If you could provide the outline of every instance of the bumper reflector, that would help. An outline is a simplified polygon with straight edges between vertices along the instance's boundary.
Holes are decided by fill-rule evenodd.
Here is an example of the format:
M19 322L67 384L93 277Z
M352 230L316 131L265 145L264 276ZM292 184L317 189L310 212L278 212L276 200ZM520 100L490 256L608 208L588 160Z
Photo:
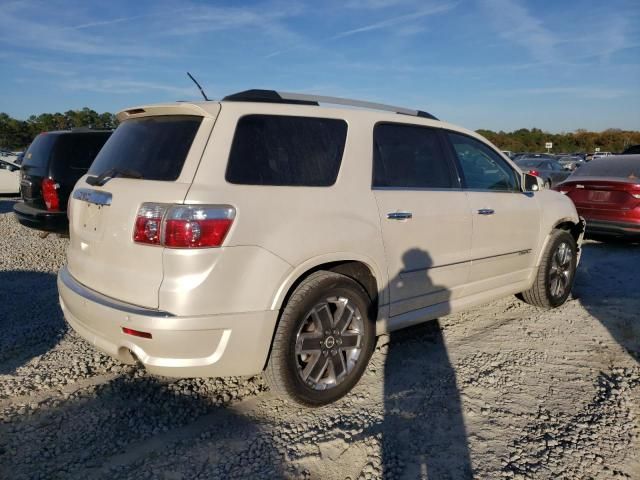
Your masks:
M152 334L147 332L138 331L130 328L122 327L122 329L123 333L134 336L151 339L152 338Z

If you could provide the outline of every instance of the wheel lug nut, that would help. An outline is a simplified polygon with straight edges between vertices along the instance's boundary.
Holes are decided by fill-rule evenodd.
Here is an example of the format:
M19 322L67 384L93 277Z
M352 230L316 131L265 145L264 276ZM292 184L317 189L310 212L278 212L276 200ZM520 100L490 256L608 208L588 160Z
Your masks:
M322 354L325 356L329 355L328 354L328 351L326 350L322 350Z
M340 345L342 344L342 339L340 338L337 339L337 344Z
M336 335L338 334L338 330L333 330L333 334Z
M331 352L332 355L335 355L337 353L336 349L332 349Z
M332 333L331 332L330 330L326 330L325 333L326 336L328 336Z

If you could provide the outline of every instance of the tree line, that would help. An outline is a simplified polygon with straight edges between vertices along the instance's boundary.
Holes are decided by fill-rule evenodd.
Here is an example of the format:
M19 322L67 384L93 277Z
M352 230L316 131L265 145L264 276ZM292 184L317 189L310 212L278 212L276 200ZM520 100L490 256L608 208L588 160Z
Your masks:
M116 127L118 122L114 114L108 112L100 113L86 107L80 110L72 110L62 113L46 113L31 116L26 120L18 120L5 113L0 113L0 148L10 150L24 150L40 132L69 129L80 127L89 127L99 129L112 129Z
M603 151L620 152L630 145L640 144L640 132L610 129L600 132L592 132L578 129L574 132L553 134L534 128L516 130L512 132L494 131L482 129L477 131L501 149L516 152L538 152L545 151L545 142L553 142L553 152L594 152L597 146ZM19 150L25 149L38 134L45 131L68 129L78 127L88 127L104 129L116 128L118 122L114 114L108 112L100 113L86 107L80 110L70 110L64 113L46 113L31 116L26 120L18 120L5 113L0 113L0 149Z
M578 152L593 153L598 146L602 152L607 151L617 153L621 152L631 145L640 145L640 131L629 131L618 129L608 129L601 132L592 132L581 129L574 132L553 134L535 128L531 129L520 129L512 132L494 131L481 129L476 132L484 136L501 149L516 152L546 152L545 143L550 141L553 145L552 152L559 153L574 153Z

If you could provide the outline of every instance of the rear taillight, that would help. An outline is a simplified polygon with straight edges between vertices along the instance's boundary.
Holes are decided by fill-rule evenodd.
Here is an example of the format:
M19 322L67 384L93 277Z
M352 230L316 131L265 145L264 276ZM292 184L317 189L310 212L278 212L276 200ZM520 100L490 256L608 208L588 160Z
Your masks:
M538 177L539 177L539 171L535 170L529 170L528 174Z
M49 178L45 178L42 182L41 186L42 190L42 195L46 206L48 211L59 211L60 202L58 193L59 185L53 179Z
M171 248L204 248L221 246L235 218L235 209L229 206L207 205L173 205L150 203L144 203L140 208L136 217L133 238L134 242L155 245L159 245Z
M135 242L156 245L160 245L161 235L162 221L169 206L161 204L144 203L139 209L136 218L133 238Z

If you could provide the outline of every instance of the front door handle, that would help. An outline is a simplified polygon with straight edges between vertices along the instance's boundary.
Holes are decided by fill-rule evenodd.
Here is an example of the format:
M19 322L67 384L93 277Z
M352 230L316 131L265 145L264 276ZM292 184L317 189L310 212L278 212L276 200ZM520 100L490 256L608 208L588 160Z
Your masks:
M402 220L411 219L412 217L412 213L410 212L391 212L387 214L387 218L389 219L396 220Z
M483 215L492 215L496 212L492 209L485 208L487 209L479 209L477 212L478 214Z

